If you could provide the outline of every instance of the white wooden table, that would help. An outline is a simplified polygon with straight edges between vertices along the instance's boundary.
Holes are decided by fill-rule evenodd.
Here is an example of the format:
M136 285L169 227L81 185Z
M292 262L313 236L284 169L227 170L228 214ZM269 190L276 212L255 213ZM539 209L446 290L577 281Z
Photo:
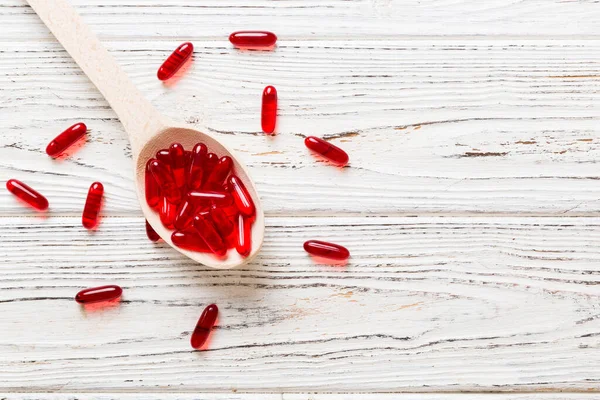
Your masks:
M267 217L267 234L261 255L247 267L221 272L197 265L165 246L149 243L133 188L130 152L125 133L109 106L23 0L2 0L0 7L0 179L19 178L47 195L52 207L44 218L20 205L4 188L0 192L0 394L1 399L215 399L358 400L375 391L382 400L593 399L600 398L600 109L600 4L593 1L527 0L355 0L72 0L75 6L143 92L162 112L193 124L202 118L215 136L232 147L248 165L260 191ZM72 299L82 287L118 283L126 290L121 306L99 312L84 312ZM53 161L43 152L48 141L67 126L81 120L91 129L87 143L65 160ZM165 86L154 77L158 65L180 43L188 39L197 46L193 63L177 83ZM302 249L303 241L314 238L336 241L349 247L353 258L345 268L314 264ZM303 135L321 135L350 152L351 165L343 171L316 161L303 146ZM188 336L205 304L217 302L222 312L208 352L191 352ZM251 28L275 31L280 39L274 52L239 52L226 39L231 31ZM105 183L106 197L102 226L92 235L81 226L80 213L89 184L97 179ZM266 84L276 85L280 97L278 135L273 139L260 134L260 93Z

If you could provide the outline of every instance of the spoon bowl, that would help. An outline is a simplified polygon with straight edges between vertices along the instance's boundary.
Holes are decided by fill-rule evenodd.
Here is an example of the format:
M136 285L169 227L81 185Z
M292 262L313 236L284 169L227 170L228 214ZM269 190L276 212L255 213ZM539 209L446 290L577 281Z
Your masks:
M136 166L135 173L137 195L144 215L153 228L164 241L172 246L178 251L202 264L219 269L229 269L245 263L251 260L261 248L264 237L264 215L257 192L244 165L240 163L228 148L214 138L191 127L178 127L172 126L159 130L142 148L134 161ZM173 142L181 143L186 150L191 150L196 143L204 143L210 151L221 157L227 155L233 159L233 173L241 179L252 198L256 208L256 219L252 226L252 249L248 257L241 257L235 249L230 249L224 258L207 253L191 251L174 246L171 240L172 231L164 227L157 212L148 206L145 200L145 174L146 164L149 159L154 158L157 151L161 149L168 149Z
M264 236L264 215L256 189L245 167L231 151L216 139L205 133L207 129L198 130L193 127L175 124L155 109L142 95L132 83L113 57L109 54L98 39L67 0L27 0L36 13L107 100L121 121L130 139L134 162L136 191L144 215L152 227L165 242L192 259L210 267L221 269L232 268L250 261L261 248ZM221 157L227 155L233 159L233 172L242 180L254 202L256 210L256 219L252 227L252 248L248 257L243 258L233 248L223 257L217 257L210 254L190 251L173 246L171 239L172 231L165 228L160 221L159 215L149 207L145 200L145 169L147 161L154 156L159 149L168 148L174 142L182 144L187 150L191 150L196 143L204 143L210 151Z

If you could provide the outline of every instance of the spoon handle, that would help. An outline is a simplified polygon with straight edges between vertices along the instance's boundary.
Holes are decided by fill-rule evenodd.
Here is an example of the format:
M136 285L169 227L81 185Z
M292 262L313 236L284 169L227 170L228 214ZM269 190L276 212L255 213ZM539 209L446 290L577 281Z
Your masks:
M67 0L27 0L29 4L66 50L103 95L116 113L129 136L133 153L137 154L148 139L147 135L153 135L168 124L168 120L163 116L146 100L129 79L113 57L103 46L96 36L84 22Z

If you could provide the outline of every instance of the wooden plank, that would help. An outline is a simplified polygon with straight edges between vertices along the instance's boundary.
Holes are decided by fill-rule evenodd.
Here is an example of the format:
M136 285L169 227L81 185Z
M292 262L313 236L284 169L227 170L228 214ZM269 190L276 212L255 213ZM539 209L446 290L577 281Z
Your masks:
M102 400L127 400L134 399L157 400L362 400L366 399L385 400L510 400L583 400L596 399L598 394L566 393L554 394L542 393L516 394L504 393L498 394L483 393L471 394L455 394L451 393L437 394L431 394L421 393L417 394L397 393L346 393L336 394L328 393L324 394L318 393L305 394L301 393L284 393L280 394L258 393L204 393L200 394L170 393L154 394L146 392L142 393L29 393L25 394L15 393L0 394L2 400L83 400L87 399Z
M198 43L197 57L185 75L173 86L164 86L155 77L156 68L174 45L167 41L106 43L135 82L161 111L200 127L205 123L209 131L236 150L250 168L269 215L329 215L367 213L408 215L477 213L547 215L600 215L597 160L600 156L597 109L600 87L596 66L600 59L598 41L560 41L420 40L408 44L391 41L330 41L284 44L274 53L240 53L209 42ZM56 43L0 42L5 57L0 58L0 81L5 90L0 91L0 178L19 177L49 196L54 216L79 214L89 183L101 179L107 188L107 215L132 215L139 210L132 186L130 150L124 133L113 112L61 47ZM45 146L53 136L77 120L84 120L91 129L87 143L67 160L53 161L44 154ZM301 142L306 135L324 136L349 151L351 166L342 170L325 165L311 155ZM264 137L259 128L260 93L266 83L278 86L280 101L278 137ZM22 215L25 211L4 190L0 194L1 215Z
M4 391L185 391L197 393L234 390L255 392L372 391L596 391L600 389L599 351L600 220L596 218L364 218L269 218L264 249L256 260L242 269L219 271L204 268L160 245L152 245L145 237L141 218L106 218L96 233L83 232L76 217L55 218L5 217L0 225L0 319L0 388ZM94 312L81 309L72 299L78 289L105 283L118 283L126 290L121 306ZM349 247L353 257L347 266L330 266L314 263L303 251L301 243L310 237L336 241ZM190 352L189 335L204 305L217 302L222 312L207 352Z
M354 1L332 0L257 1L231 0L215 0L198 2L194 0L72 0L85 20L104 38L126 40L159 37L177 39L197 37L226 39L230 32L243 29L264 29L274 31L283 39L313 39L384 37L396 39L400 36L431 35L553 35L598 35L600 11L593 1L500 0L481 2L462 0L441 3L435 0L362 0ZM0 23L3 28L3 40L47 40L48 33L23 0L4 0L0 10Z

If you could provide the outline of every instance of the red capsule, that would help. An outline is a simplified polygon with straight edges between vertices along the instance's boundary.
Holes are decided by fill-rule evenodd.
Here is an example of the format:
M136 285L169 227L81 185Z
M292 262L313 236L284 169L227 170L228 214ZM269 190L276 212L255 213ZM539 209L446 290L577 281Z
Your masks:
M104 192L104 188L101 182L94 182L90 187L88 193L82 216L82 222L83 226L87 229L92 229L98 224L99 218L99 213L102 205L102 201Z
M270 134L274 132L276 124L277 112L277 92L274 86L266 86L263 92L262 99L261 122L263 132Z
M145 178L145 195L146 201L151 208L154 208L158 206L160 199L159 187L153 175L150 171L150 160L146 163Z
M192 221L198 207L198 203L192 200L189 195L184 200L180 205L177 212L177 216L174 223L175 229L181 230L187 227Z
M225 255L227 251L227 247L223 240L217 231L209 215L197 215L194 219L194 226L199 234L204 240L213 253L219 256Z
M235 46L239 48L256 49L263 49L272 47L277 42L277 36L273 33L266 31L238 31L230 34L229 39L231 43Z
M177 216L177 206L169 201L166 197L163 196L159 213L160 219L163 225L168 229L173 229L176 216Z
M185 63L189 59L193 52L193 43L187 42L179 46L165 61L158 70L157 74L158 80L164 81L172 77Z
M198 349L202 347L206 342L216 322L218 314L218 307L214 304L207 306L201 315L192 334L191 339L191 345L194 349Z
M86 133L87 129L86 125L83 123L77 123L68 128L60 134L55 138L47 145L46 152L49 156L53 157L57 156L65 150L72 145Z
M189 169L187 175L187 187L190 189L199 189L202 184L205 159L207 156L207 146L201 143L197 143L194 147L191 153L191 160Z
M149 168L155 179L163 196L167 197L171 203L178 204L181 199L181 192L177 186L168 165L156 159L151 159L149 163Z
M171 157L169 149L160 149L156 154L156 159L164 163L170 167L171 161Z
M147 237L153 242L159 241L160 237L153 228L148 222L146 219L146 229Z
M83 304L87 304L108 301L114 300L118 298L122 295L122 290L120 286L114 285L106 285L108 286L103 286L85 289L77 293L75 299L78 303Z
M210 175L207 180L205 185L209 185L213 184L222 185L225 179L226 179L232 168L233 164L231 157L227 156L223 156L218 162L212 171Z
M241 179L235 175L233 175L228 178L229 190L231 191L235 204L239 211L239 212L248 217L255 216L255 206L253 201L251 197L243 183Z
M171 169L176 185L181 189L185 187L186 180L185 177L185 151L182 145L178 143L173 143L170 147L169 151L170 157L170 161Z
M304 243L304 249L310 254L316 256L338 260L346 260L350 255L349 251L343 246L332 243L321 241L313 240L309 240Z
M244 257L246 257L250 254L251 250L251 236L252 218L245 217L245 216L241 214L238 216L236 249L238 253Z
M210 205L210 203L221 205L228 205L232 203L232 197L229 193L220 191L189 191L188 194L189 199L197 204L202 205Z
M184 231L176 231L172 233L171 239L174 245L181 248L188 250L200 252L212 253L211 249L210 249L206 243L195 230L193 231L186 230Z
M212 153L208 153L206 157L205 156L204 167L204 173L203 182L205 183L210 175L217 164L219 160L218 156L216 154Z
M338 147L319 138L312 136L310 136L305 139L305 145L310 149L316 152L336 164L341 166L346 165L349 159L347 153Z
M222 238L226 238L233 232L235 227L233 222L231 219L222 208L214 204L210 207L210 215L212 219L217 230Z
M17 197L36 209L42 211L47 209L49 204L47 199L41 194L22 182L14 179L11 179L6 182L7 189Z

